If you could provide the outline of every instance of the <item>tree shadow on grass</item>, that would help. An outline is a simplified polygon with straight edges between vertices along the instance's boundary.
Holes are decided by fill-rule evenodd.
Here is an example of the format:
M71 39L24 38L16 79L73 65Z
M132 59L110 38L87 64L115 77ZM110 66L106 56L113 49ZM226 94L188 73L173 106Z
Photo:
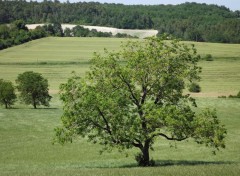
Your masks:
M180 160L157 160L156 162L156 166L166 166L181 165L189 166L200 165L215 165L228 164L232 164L235 162L227 161L196 161Z
M15 107L8 107L10 108L5 109L7 108L3 108L6 110L10 110L19 109L21 108Z
M39 107L35 109L34 108L30 108L30 109L37 110L47 110L58 109L60 108L47 107Z
M152 167L158 167L175 166L188 166L205 165L216 165L229 164L233 164L236 162L228 161L196 161L180 160L155 160L155 166ZM132 163L132 164L120 166L121 168L125 168L138 167L136 163Z

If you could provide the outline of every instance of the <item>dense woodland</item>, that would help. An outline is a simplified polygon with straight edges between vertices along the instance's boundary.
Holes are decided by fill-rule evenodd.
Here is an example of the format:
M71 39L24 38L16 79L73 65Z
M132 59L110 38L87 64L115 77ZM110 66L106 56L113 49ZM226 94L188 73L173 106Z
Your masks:
M22 20L26 23L30 24L35 23L69 23L73 24L106 26L127 29L157 29L161 33L167 33L186 40L230 43L240 43L240 11L236 11L234 12L223 6L211 5L192 3L186 3L179 5L153 5L149 6L143 5L104 4L93 2L81 2L73 3L67 2L61 3L57 0L53 1L44 0L43 2L32 1L28 2L24 0L18 1L14 1L0 0L0 24L8 24L18 20Z

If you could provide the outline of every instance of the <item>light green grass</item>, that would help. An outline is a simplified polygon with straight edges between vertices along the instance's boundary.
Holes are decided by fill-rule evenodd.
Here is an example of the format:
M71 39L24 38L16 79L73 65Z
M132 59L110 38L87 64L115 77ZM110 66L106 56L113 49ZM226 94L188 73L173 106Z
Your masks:
M129 39L105 38L66 38L50 37L32 41L15 47L14 47L3 50L0 51L0 64L14 63L27 64L25 63L40 64L43 62L54 62L52 63L61 62L85 62L89 60L93 56L93 52L102 52L104 48L106 48L111 51L112 50L118 50L121 43ZM188 42L184 43L190 44L194 44L198 50L199 54L204 56L207 54L212 54L213 57L240 57L240 44L226 44L210 43Z
M50 86L50 90L56 93L56 92L59 88L60 83L65 83L67 80L71 75L72 71L74 71L78 74L83 75L88 70L89 66L88 64L77 64L75 65L0 65L0 78L8 80L15 82L16 78L17 78L18 74L22 73L26 71L32 71L40 73L44 76L43 77L47 78Z
M23 64L25 63L40 64L43 62L84 62L88 61L93 56L93 52L98 51L102 52L104 48L108 48L110 50L117 50L124 39L102 38L67 38L51 37L36 40L14 47L10 48L0 51L0 64L5 63L18 63Z
M81 75L83 75L89 67L88 61L92 58L94 52L103 52L104 48L110 50L118 50L122 42L125 42L129 39L103 38L63 38L51 37L33 41L28 43L0 51L0 78L6 79L14 82L20 72L32 70L41 73L49 80L50 89L54 90L58 90L60 83L66 82L67 78L70 76L72 71L75 71ZM207 54L212 54L214 61L211 62L203 61L199 63L203 67L202 80L201 85L203 93L207 93L209 92L215 95L222 95L234 94L238 92L240 88L240 44L201 43L197 42L185 42L189 44L194 43L199 52L203 57ZM218 59L220 58L226 58L224 59Z
M240 90L240 56L239 59L217 59L217 58L213 61L202 61L201 60L200 65L202 68L201 79L200 84L203 93L209 93L215 95L219 95L224 94L222 95L237 94Z
M54 134L53 128L60 124L60 117L62 112L60 103L56 95L51 105L51 109L39 109L35 110L28 106L17 104L14 109L6 110L1 108L0 115L0 162L0 175L81 175L169 175L194 175L198 176L205 175L234 175L239 175L240 162L239 151L240 146L239 127L240 121L239 117L240 111L240 99L199 98L198 103L200 108L208 106L217 108L219 117L228 130L227 145L226 149L219 152L216 156L211 154L211 150L200 145L195 144L191 140L177 143L177 148L173 147L169 147L169 142L163 139L157 140L154 146L155 150L151 152L151 156L156 160L157 166L153 168L136 168L134 156L138 151L134 150L128 151L129 157L125 158L125 153L119 153L116 151L99 155L99 151L101 146L89 143L84 139L80 138L73 143L62 146L58 144L52 146L51 141Z
M203 56L207 55L205 54L210 54L214 57L220 58L237 57L239 58L240 56L240 44L231 44L215 43L197 42L183 42L189 44L194 44L197 49L198 53Z
M191 140L177 143L177 148L173 147L169 148L169 142L164 140L157 140L155 146L155 151L151 151L151 155L156 161L158 166L151 168L137 168L135 163L134 156L138 151L130 149L128 158L125 157L125 153L120 153L116 151L99 155L99 151L101 146L88 143L86 139L80 138L73 143L62 146L58 144L52 146L51 141L54 134L53 129L60 124L60 117L62 113L61 103L57 94L60 83L64 83L74 70L82 76L88 70L89 66L88 61L93 56L93 52L102 52L105 47L111 50L118 50L122 40L123 42L127 39L91 38L54 38L52 37L33 41L19 46L0 51L0 78L14 81L19 73L32 70L41 73L49 80L50 88L50 93L54 97L50 109L39 109L35 110L30 106L22 105L19 101L14 107L15 109L6 110L0 107L0 176L18 176L32 175L36 176L49 175L57 176L68 175L138 175L142 176L155 175L170 176L168 175L190 176L194 175L199 176L238 176L240 172L240 131L239 127L240 121L240 99L225 99L202 97L197 99L200 108L207 107L216 108L219 117L228 130L227 143L227 148L216 155L211 155L211 151L203 146L195 144ZM206 96L237 93L240 89L240 45L200 43L195 43L198 50L201 55L212 54L215 61L201 61L200 64L203 68L201 87ZM175 142L170 144L174 146Z

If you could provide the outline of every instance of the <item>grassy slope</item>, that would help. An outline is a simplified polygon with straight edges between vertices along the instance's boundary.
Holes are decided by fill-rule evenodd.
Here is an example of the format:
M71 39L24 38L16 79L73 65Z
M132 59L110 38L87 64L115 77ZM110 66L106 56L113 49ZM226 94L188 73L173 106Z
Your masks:
M177 148L169 148L169 142L164 140L157 140L155 146L155 151L150 154L161 167L147 168L135 168L134 154L138 151L130 150L128 158L116 151L99 155L98 153L100 146L87 143L85 139L80 139L72 144L68 144L64 146L50 144L54 133L53 129L60 124L61 108L61 104L58 99L58 95L54 95L53 101L51 104L51 109L39 109L35 110L28 106L22 105L18 102L15 106L15 109L7 110L0 108L0 175L194 175L198 176L207 175L239 175L240 171L240 161L239 152L240 144L239 129L240 99L197 98L199 107L204 107L209 106L218 110L219 117L226 126L228 130L227 149L221 152L216 156L211 155L211 151L203 146L199 146L191 142L192 141L177 143ZM8 79L14 81L19 73L28 70L33 70L41 73L48 78L53 93L58 89L59 83L66 81L73 69L82 75L89 68L86 62L92 55L93 51L101 51L104 47L117 50L121 42L121 39L73 38L45 38L47 39L38 40L19 46L0 51L0 78ZM200 43L195 43L201 55L211 54L215 57L227 57L227 59L221 59L217 58L212 62L202 61L201 64L204 67L202 84L203 90L206 94L215 92L222 93L231 92L236 93L240 87L239 79L240 61L239 45L231 45ZM45 64L39 62L46 62L52 64ZM70 62L82 62L73 64Z
M74 69L77 73L83 74L88 68L88 61L93 56L93 52L103 52L104 47L110 50L118 50L119 47L124 39L98 38L45 38L40 40L36 40L19 46L0 51L0 72L1 78L13 81L15 80L18 74L28 70L33 70L42 73L45 77L49 79L50 89L57 90L59 86L59 83L64 83ZM210 53L214 58L214 62L208 62L204 61L200 64L204 67L202 76L203 78L201 85L203 89L203 93L220 94L227 94L231 93L234 94L239 89L240 69L240 44L227 44L205 43L195 43L199 53L203 56Z
M59 84L65 82L70 75L73 70L80 74L84 74L88 67L88 60L92 57L94 52L103 52L104 47L110 50L117 50L121 44L122 39L96 38L45 38L38 40L32 41L28 43L0 51L0 77L9 80L14 81L19 73L32 70L43 74L49 81L50 85L50 89L55 90L59 88Z

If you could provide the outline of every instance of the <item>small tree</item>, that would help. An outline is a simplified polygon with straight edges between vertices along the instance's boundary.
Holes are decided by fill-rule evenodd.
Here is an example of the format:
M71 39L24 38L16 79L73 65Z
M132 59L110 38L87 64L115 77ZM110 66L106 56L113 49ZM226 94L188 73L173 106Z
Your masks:
M4 79L0 79L0 104L6 105L5 106L6 109L11 107L11 105L13 105L15 103L16 99L15 89L12 83L13 82L7 81L2 80Z
M20 92L20 97L23 102L27 104L32 104L35 109L36 109L38 104L39 105L49 106L49 101L50 101L52 97L49 95L48 90L48 80L44 78L43 78L41 74L30 71L28 71L18 75L16 82L18 85L17 84L17 88Z
M75 75L65 84L61 85L61 99L64 104L64 113L62 117L63 128L56 128L56 140L61 143L72 141L72 137L78 135L86 137L94 143L100 143L106 149L118 148L122 150L135 147L139 149L141 153L135 157L140 166L151 166L154 162L150 158L149 150L153 147L155 139L159 137L172 141L181 141L192 137L198 144L204 144L218 150L220 148L225 146L224 141L226 130L220 123L216 116L216 112L208 109L198 113L194 112L193 109L195 102L189 95L184 95L183 91L187 82L191 82L199 79L200 68L197 65L199 58L194 47L189 47L175 40L166 42L161 38L150 38L143 41L131 41L122 47L121 52L108 52L107 50L103 56L96 54L92 61L92 66L85 78L81 78Z

